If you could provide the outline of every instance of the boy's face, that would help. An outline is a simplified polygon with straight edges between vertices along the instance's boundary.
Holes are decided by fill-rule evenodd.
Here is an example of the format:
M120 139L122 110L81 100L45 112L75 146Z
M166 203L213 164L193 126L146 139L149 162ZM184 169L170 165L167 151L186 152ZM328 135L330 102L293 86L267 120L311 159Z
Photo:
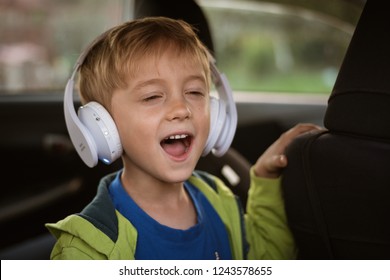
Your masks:
M162 55L156 59L152 56L142 60L134 76L128 78L128 88L115 91L112 98L111 109L111 114L118 128L124 151L124 158L125 173L130 173L133 179L137 179L148 182L150 179L168 183L182 182L190 176L204 148L209 132L210 119L209 104L209 90L206 77L202 66L200 62L195 62L184 55L178 56L175 50L168 49Z

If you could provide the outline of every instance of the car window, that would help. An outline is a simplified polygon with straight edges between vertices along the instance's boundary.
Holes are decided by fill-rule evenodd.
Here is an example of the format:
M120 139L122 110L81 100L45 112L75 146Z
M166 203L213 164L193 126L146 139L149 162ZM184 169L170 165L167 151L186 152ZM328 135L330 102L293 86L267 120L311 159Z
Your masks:
M56 0L16 0L10 1L0 0L0 93L14 94L20 92L29 92L58 89L63 89L75 61L83 48L96 36L108 28L115 25L132 16L132 0L112 0L108 1L98 0L74 0L70 1Z
M259 1L211 0L199 0L198 2L203 8L210 23L218 65L226 74L233 88L237 91L272 92L329 93L333 87L338 71L354 30L354 24L358 20L359 12L346 6L338 6L332 1L320 1L317 6L325 5L324 10L331 8L335 15L326 15L319 10L311 11L307 8L289 4L285 5Z
M328 93L332 88L359 14L353 9L322 1L315 6L327 5L342 12L331 15L288 4L277 4L259 1L229 0L198 0L208 19L212 33L218 65L226 74L235 91L258 92L323 92ZM74 0L70 1L56 0L18 0L10 1L0 0L0 94L31 93L58 90L63 90L74 63L83 48L95 37L108 28L133 17L133 0ZM286 1L292 3L305 1Z

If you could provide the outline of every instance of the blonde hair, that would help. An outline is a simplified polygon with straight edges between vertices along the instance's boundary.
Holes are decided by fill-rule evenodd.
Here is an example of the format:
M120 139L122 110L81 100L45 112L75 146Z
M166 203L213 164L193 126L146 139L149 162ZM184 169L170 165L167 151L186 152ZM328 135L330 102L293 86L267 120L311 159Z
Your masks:
M201 64L204 69L208 85L210 88L210 55L207 49L199 39L191 26L182 20L178 20L162 17L150 17L126 22L107 31L103 35L92 47L88 52L79 70L79 90L82 102L85 103L92 101L96 101L100 103L108 109L110 108L111 100L111 95L115 89L122 89L127 86L126 80L136 74L137 67L144 57L153 57L157 58L167 49L172 47L180 54L188 55L187 59L193 59Z

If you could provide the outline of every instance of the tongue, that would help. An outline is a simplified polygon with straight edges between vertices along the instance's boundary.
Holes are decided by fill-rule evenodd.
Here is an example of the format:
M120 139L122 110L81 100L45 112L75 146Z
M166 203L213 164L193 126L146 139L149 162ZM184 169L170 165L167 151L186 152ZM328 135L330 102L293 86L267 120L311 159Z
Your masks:
M164 142L162 143L162 147L166 153L172 156L176 156L175 157L183 155L186 152L187 148L184 142L183 141L175 140L177 141Z

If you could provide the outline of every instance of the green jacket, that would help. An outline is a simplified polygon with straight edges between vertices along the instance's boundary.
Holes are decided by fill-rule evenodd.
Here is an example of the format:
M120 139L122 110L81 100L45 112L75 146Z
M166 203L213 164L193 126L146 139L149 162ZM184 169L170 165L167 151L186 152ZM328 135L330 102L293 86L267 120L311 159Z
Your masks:
M229 236L233 259L290 259L295 257L295 248L292 237L288 229L280 189L280 181L255 177L251 169L251 185L249 190L246 215L244 215L237 198L221 180L211 175L206 176L213 179L211 183L202 176L192 175L188 181L198 188L209 200L221 218L226 227ZM130 222L115 209L108 192L108 187L111 181L115 178L115 174L111 174L102 179L99 185L97 194L93 201L79 214L71 215L54 224L46 224L47 228L58 239L51 253L51 259L134 259L137 240L137 231Z

